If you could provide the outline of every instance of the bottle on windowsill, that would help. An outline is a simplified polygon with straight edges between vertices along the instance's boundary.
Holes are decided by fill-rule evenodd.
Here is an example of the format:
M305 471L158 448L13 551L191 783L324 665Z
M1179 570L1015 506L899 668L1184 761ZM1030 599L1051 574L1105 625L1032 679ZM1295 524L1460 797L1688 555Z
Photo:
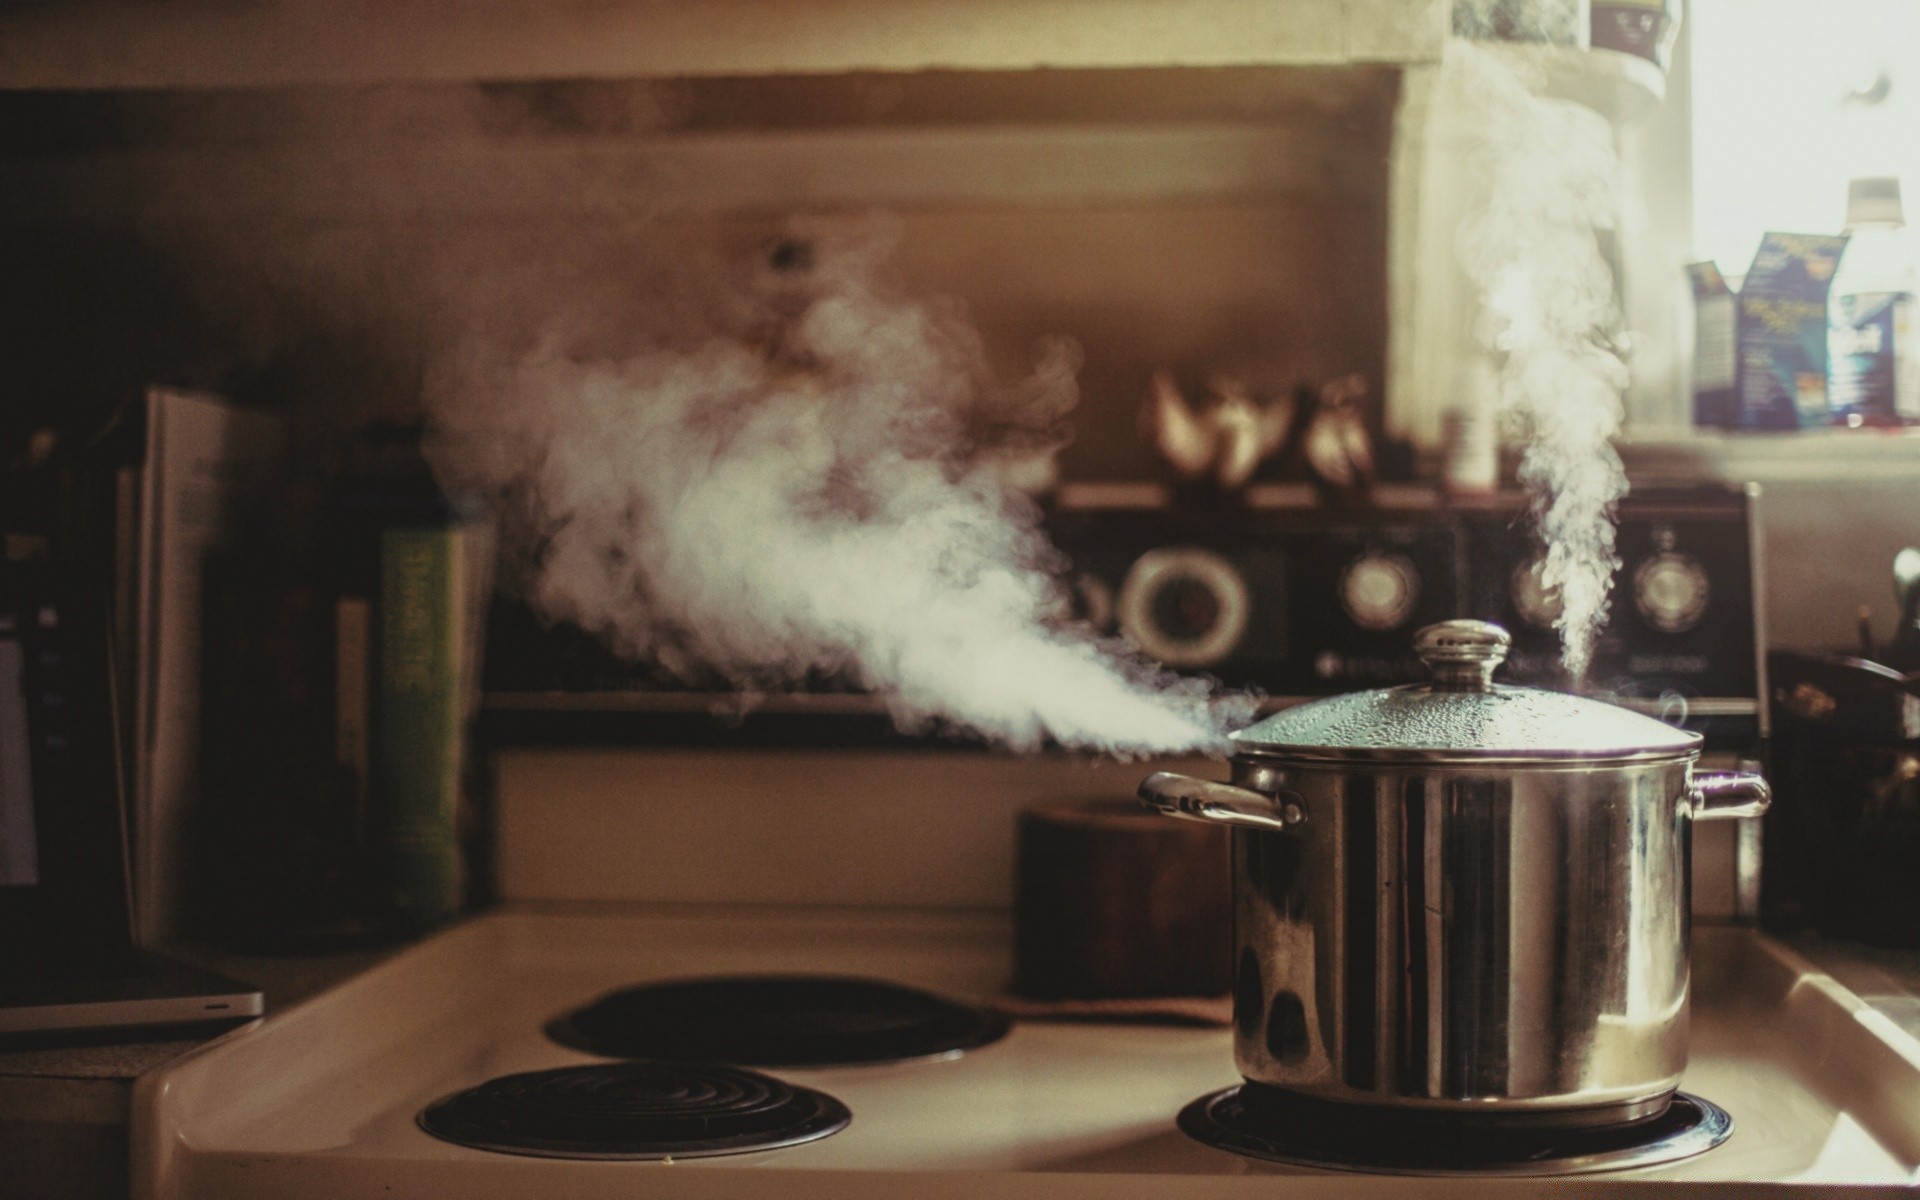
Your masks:
M1835 423L1850 426L1894 426L1920 424L1920 325L1916 324L1916 275L1913 249L1904 220L1899 181L1892 176L1855 177L1849 184L1846 248L1836 269L1829 297L1829 402Z

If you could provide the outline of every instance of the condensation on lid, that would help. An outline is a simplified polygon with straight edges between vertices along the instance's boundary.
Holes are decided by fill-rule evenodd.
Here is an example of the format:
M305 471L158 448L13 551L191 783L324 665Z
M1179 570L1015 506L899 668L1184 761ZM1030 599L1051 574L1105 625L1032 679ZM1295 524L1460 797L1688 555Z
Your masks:
M1251 752L1379 760L1405 756L1428 762L1456 757L1464 760L1505 759L1540 760L1680 757L1699 750L1701 736L1620 706L1570 694L1508 685L1493 685L1486 690L1457 690L1424 683L1334 696L1285 710L1231 735L1238 749Z

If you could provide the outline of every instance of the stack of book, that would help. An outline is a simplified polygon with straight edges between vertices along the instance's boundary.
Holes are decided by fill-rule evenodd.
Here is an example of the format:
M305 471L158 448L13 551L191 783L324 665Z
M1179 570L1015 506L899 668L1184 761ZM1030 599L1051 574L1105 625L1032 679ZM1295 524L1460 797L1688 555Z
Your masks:
M356 828L372 849L369 859L379 893L371 902L380 923L404 934L431 928L458 912L474 889L466 876L471 766L467 735L478 703L485 614L492 581L492 532L473 508L438 489L421 458L416 429L380 427L363 434L355 459L333 490L324 521L330 584L325 601L332 656L331 761L346 809L358 813Z
M424 931L460 911L472 893L462 847L471 786L467 731L476 699L482 621L492 562L489 526L437 490L418 455L418 431L387 431L335 487L313 533L305 534L285 491L287 438L283 421L202 393L153 388L107 426L9 473L9 497L31 497L0 510L0 889L33 890L60 824L47 814L74 808L78 791L97 814L87 840L112 840L118 876L85 884L89 905L104 892L146 946L191 937L265 949ZM62 690L54 663L70 674L96 663L100 672ZM92 772L54 771L69 758Z

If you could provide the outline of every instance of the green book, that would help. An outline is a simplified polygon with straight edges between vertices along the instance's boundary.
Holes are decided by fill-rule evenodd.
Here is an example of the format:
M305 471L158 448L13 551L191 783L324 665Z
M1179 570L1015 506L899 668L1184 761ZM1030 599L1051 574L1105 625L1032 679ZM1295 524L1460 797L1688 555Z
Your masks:
M418 932L442 923L459 912L464 889L457 828L464 756L467 577L467 527L454 525L392 527L381 532L380 636L377 672L377 731L374 759L383 824L391 910L401 930Z

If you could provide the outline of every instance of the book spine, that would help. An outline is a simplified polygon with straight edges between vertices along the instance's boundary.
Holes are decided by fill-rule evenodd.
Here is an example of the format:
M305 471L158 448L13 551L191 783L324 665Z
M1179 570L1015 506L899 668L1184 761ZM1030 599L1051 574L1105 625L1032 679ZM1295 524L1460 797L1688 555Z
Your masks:
M137 662L139 630L141 523L142 470L137 467L122 467L114 475L114 526L112 538L113 565L112 638L110 656L115 674L119 727L131 732L136 718L133 701L138 681ZM132 745L126 745L124 757L131 761ZM130 778L126 787L134 786Z
M456 825L464 756L462 697L465 589L462 530L459 526L389 528L381 533L377 738L375 760L382 810L391 912L402 931L424 931L457 913L463 891Z
M365 596L342 596L336 599L334 617L334 760L346 783L345 802L351 806L351 831L355 846L364 846L368 837L367 810L371 787L372 761L372 604Z
M0 887L32 887L39 882L38 854L35 821L25 669L24 631L20 627L17 612L0 601Z

